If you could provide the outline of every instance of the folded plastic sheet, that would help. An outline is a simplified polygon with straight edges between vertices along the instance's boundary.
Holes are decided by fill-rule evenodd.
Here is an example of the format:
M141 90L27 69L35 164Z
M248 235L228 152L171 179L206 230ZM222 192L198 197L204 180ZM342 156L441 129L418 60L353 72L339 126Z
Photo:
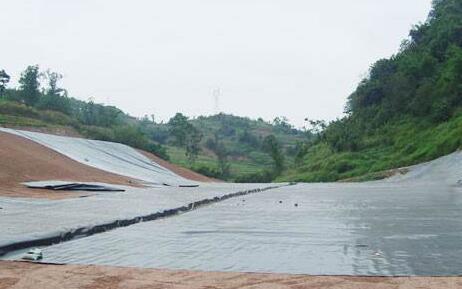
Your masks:
M57 191L86 191L99 192L103 191L110 192L122 192L126 190L121 188L99 183L86 183L76 182L54 181L40 181L38 182L27 182L23 184L29 188L40 189L45 189Z
M0 128L1 131L24 137L47 147L72 159L81 163L106 171L144 181L148 184L158 185L183 186L193 186L198 184L188 180L159 165L136 150L126 145L110 142L60 136L34 132L17 130L5 128Z

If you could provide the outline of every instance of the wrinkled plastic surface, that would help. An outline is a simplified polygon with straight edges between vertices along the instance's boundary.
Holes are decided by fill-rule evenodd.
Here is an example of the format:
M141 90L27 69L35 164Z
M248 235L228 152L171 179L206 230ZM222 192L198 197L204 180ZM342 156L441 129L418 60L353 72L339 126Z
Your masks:
M126 190L125 192L102 192L88 197L57 200L14 198L0 197L0 247L14 243L61 235L73 230L84 227L89 228L114 221L128 219L163 211L187 205L190 203L249 189L262 188L269 185L257 184L244 184L246 185L218 183L216 184L205 184L200 187L190 188L164 187L146 189L118 186Z
M302 184L231 199L181 215L135 225L43 248L45 262L93 264L222 271L239 271L350 275L462 275L462 183L462 154L458 152L431 162L411 167L408 174L396 176L386 180L357 184L340 183L328 184ZM52 236L85 226L90 227L110 221L138 216L174 208L199 200L264 186L260 184L205 184L198 188L181 188L169 187L146 189L130 189L122 193L102 193L92 197L59 201L0 198L0 245L19 241ZM12 254L6 258L16 258Z
M44 253L46 262L92 264L214 271L263 272L342 275L462 275L462 191L445 187L424 185L420 186L369 186L342 184L303 184L269 191L241 198L232 199L179 216L140 224L45 248Z
M38 181L34 182L28 182L22 183L29 188L41 189L45 189L57 191L96 191L103 192L101 191L112 192L124 191L126 190L115 186L110 186L106 184L101 183L87 182L77 182L55 181Z
M179 216L140 224L45 248L44 253L46 262L93 264L215 271L238 271L346 275L435 275L446 276L462 274L462 188L457 182L462 176L460 152L432 162L414 167L408 175L381 181L357 184L301 184L232 199Z
M160 185L164 184L176 186L183 185L196 185L197 183L184 179L167 169L152 161L136 150L128 146L122 144L110 142L60 136L34 132L17 130L5 128L0 128L0 131L6 132L21 136L36 142L79 162L105 171L133 178L154 184Z

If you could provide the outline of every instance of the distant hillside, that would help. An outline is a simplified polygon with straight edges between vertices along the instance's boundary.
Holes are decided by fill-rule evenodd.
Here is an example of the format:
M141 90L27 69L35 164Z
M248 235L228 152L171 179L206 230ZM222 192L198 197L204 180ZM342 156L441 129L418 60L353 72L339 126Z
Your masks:
M309 134L295 129L282 117L270 122L223 114L192 119L178 113L166 123L154 121L154 117L133 118L118 108L95 103L91 101L85 102L68 96L67 91L59 86L60 74L48 71L42 73L37 66L30 66L21 74L18 88L8 88L9 76L5 71L0 70L0 126L21 128L123 143L152 153L160 157L208 176L231 181L262 181L269 182L285 168L290 166L297 151L298 144L306 141Z
M280 147L280 152L284 157L284 167L292 166L294 157L297 153L300 144L309 139L310 135L306 132L295 129L282 117L271 122L267 122L261 119L253 120L249 118L220 113L212 116L201 116L197 118L187 120L192 127L188 128L187 124L181 124L185 117L179 113L167 123L156 123L145 119L142 126L145 133L152 139L166 147L172 162L191 168L205 175L229 180L246 181L271 181L275 175L270 173L274 164L273 156L265 150L265 139L273 135ZM198 143L199 151L197 157L193 162L188 158L187 151L188 144L179 144L172 129L176 118L178 119L176 126L188 132L196 130L200 136ZM184 136L186 143L188 137Z
M321 121L311 121L312 129L307 131L296 130L282 117L269 122L223 114L191 119L179 113L166 122L155 122L154 117L134 118L115 107L78 100L68 96L66 90L59 87L60 74L40 71L38 66L29 66L22 74L17 88L8 88L9 75L0 69L0 125L33 128L122 143L151 152L159 156L208 176L230 181L249 182L294 181L332 181L355 178L363 180L385 177L389 169L410 165L436 158L459 149L462 143L462 0L436 0L426 22L414 26L396 54L388 59L381 59L371 66L369 74L348 98L345 117L326 124Z
M346 116L331 123L318 135L315 141L306 144L306 152L300 165L289 170L278 180L319 181L330 181L348 178L367 174L363 179L383 177L380 171L429 160L454 151L461 147L462 141L462 0L439 0L433 2L433 7L426 22L414 26L406 40L402 44L399 52L389 59L378 60L371 68L369 74L349 97L346 107Z

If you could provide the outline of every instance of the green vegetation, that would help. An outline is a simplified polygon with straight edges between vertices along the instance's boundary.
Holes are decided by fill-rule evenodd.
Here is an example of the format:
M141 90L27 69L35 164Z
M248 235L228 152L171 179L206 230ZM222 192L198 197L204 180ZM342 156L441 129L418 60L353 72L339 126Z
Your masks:
M32 127L39 128L43 131L63 131L81 135L88 138L122 143L151 152L165 159L212 177L233 181L237 179L248 181L259 180L261 175L266 175L265 181L270 181L282 171L284 158L291 164L298 143L306 140L306 133L294 129L285 118L276 118L272 123L224 114L190 119L179 112L166 123L154 121L154 116L137 119L126 114L118 108L95 103L91 100L87 102L69 97L67 91L59 86L59 81L63 78L60 74L50 71L41 72L38 65L27 67L20 77L18 89L7 87L10 77L5 71L0 70L0 125L11 127ZM274 150L265 150L264 139L269 137L272 141L271 145L277 148L276 155ZM278 173L267 173L268 167L272 166L274 157ZM288 157L282 157L287 151Z
M301 165L286 172L283 177L279 178L280 181L304 181L315 182L333 181L360 176L366 176L361 180L381 178L388 175L382 171L410 165L430 160L457 150L462 144L462 113L448 121L436 125L432 123L414 119L403 120L394 122L382 127L371 134L366 135L361 138L361 143L367 143L369 147L354 151L349 150L335 151L329 143L322 141L312 145L305 156Z
M87 102L68 97L66 90L59 87L58 83L62 76L57 73L49 71L41 73L38 66L28 66L21 75L18 89L8 89L7 85L10 78L4 71L0 71L1 96L0 101L0 124L4 126L17 127L38 127L51 129L70 128L85 137L102 140L118 142L151 152L164 158L168 158L165 148L156 143L140 132L137 120L125 114L115 107L96 104L91 101ZM45 81L46 87L41 87L41 81Z
M433 8L426 22L415 26L410 33L410 38L404 41L399 52L389 59L378 60L371 68L369 75L349 97L344 118L334 121L317 133L317 140L305 144L304 156L298 156L297 166L287 171L279 180L315 181L332 181L364 175L368 178L377 178L384 175L378 172L433 159L452 152L461 147L462 139L462 0L439 0L433 2Z
M201 116L194 119L190 119L183 115L178 113L167 123L156 123L145 118L143 130L155 140L166 147L173 163L188 167L202 174L212 177L231 181L248 182L261 181L263 175L266 182L272 181L279 173L284 164L292 165L298 144L308 139L311 134L295 129L282 117L277 118L271 123L261 120L254 120L247 118L224 114L209 116ZM274 156L270 150L265 150L264 139L270 136L273 141L273 145L277 146L279 155L278 163L274 161ZM279 171L275 175L275 166L279 166Z
M0 98L4 96L4 91L5 93L6 86L9 82L10 80L10 76L3 70L1 70L0 73Z
M179 147L185 147L185 155L188 160L190 166L196 161L201 150L200 143L202 139L203 135L195 126L190 123L188 118L180 113L178 113L168 121L168 130L170 134L173 138L173 144Z
M369 74L349 97L346 106L346 116L327 124L322 121L309 121L312 128L307 131L300 131L292 127L283 116L269 122L224 114L190 119L179 112L166 123L155 121L154 116L137 119L124 113L116 107L82 101L69 97L66 90L59 87L60 74L49 71L41 73L38 66L29 66L21 75L18 89L7 89L10 77L4 70L0 70L0 125L25 127L70 128L86 137L123 143L152 152L179 165L185 166L212 177L241 182L300 181L332 181L348 179L364 180L381 178L390 174L388 170L433 159L459 149L462 144L462 0L435 0L427 21L413 27L407 40L403 41L399 52L390 58L377 61L370 69Z

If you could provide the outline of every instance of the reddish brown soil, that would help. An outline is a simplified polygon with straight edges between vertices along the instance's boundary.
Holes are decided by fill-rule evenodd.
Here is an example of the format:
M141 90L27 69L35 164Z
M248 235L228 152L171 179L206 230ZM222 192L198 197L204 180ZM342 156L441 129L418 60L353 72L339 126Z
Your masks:
M23 197L31 197L55 199L59 199L71 197L76 197L89 194L78 192L57 192L46 190L29 189L20 183L30 181L53 180L88 182L101 182L118 185L127 185L139 187L141 183L134 179L97 169L78 162L48 148L25 138L8 133L0 132L0 196ZM191 180L203 182L215 182L220 181L203 176L188 169L174 165L148 152L140 151L144 155L161 165L169 169L179 175ZM66 131L62 131L53 133L60 135L67 135Z
M67 193L44 190L28 189L20 183L28 181L53 180L75 181L90 182L101 182L113 184L139 186L139 182L137 180L104 171L82 164L39 144L25 138L7 133L0 132L0 195L4 196L25 197L41 197L57 199L72 196L79 196L83 193Z
M133 289L163 288L174 289L211 289L215 288L230 289L244 288L261 289L283 288L288 289L398 289L437 289L441 288L448 289L462 288L462 277L401 277L397 278L373 277L321 276L294 275L280 274L227 273L209 272L173 271L153 269L128 268L99 266L77 265L43 265L31 263L0 261L0 289L60 289L64 288L85 289L116 289L120 288Z
M189 169L178 166L168 162L151 153L141 150L137 150L141 153L155 162L181 176L187 179L200 182L224 182L220 180L204 176ZM51 127L53 128L45 127L10 127L16 129L38 132L56 135L62 136L77 137L83 137L74 129L70 127ZM213 154L211 150L209 154Z
M170 163L158 157L151 153L140 150L137 150L141 153L152 160L153 161L164 167L177 174L178 175L190 180L201 182L221 182L223 181L204 176L189 169L178 166Z

